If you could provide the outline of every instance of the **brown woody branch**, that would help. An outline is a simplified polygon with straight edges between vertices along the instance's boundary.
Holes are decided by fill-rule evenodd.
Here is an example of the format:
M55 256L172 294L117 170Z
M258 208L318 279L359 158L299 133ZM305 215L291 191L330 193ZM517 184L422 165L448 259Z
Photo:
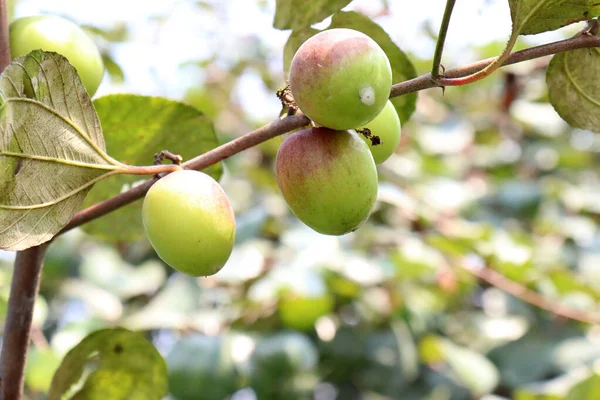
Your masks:
M0 3L0 72L4 70L10 63L11 61L10 44L9 40L8 9L7 5L6 0L1 0Z
M17 253L13 273L9 298L8 309L4 330L2 345L2 352L0 360L0 399L7 400L18 400L22 397L24 373L30 337L34 306L39 290L39 285L44 256L48 244L46 243Z
M12 279L6 320L4 329L0 359L0 400L17 400L22 397L24 372L29 343L35 301L39 290L39 285L44 255L48 244L44 244L17 253ZM0 73L11 63L11 58L9 37L8 10L6 0L0 0Z
M273 122L199 156L183 164L183 168L199 170L208 167L251 147L277 136L302 127L308 125L310 121L306 116L300 114L286 117ZM70 222L60 233L65 232L102 216L143 197L150 187L157 181L155 177L130 190L78 212ZM600 47L600 37L587 35L581 35L573 38L535 47L512 53L503 65L509 65L569 50L594 47ZM390 96L391 98L439 86L429 73L417 78L393 85ZM451 78L465 76L483 69L494 61L494 58L480 61L458 68L446 71L444 77Z
M311 121L305 116L299 113L298 115L288 116L281 120L277 120L256 130L194 158L182 164L182 168L200 170L206 168L249 148L253 147L265 141L290 131L308 125ZM61 230L60 234L105 215L137 200L142 198L149 189L159 178L153 177L141 184L125 192L78 212L66 226Z
M0 366L0 399L6 400L21 399L23 387L23 374L29 342L34 301L37 295L43 258L47 243L18 253L15 264ZM273 122L197 157L183 164L184 168L200 170L277 136L310 124L309 119L302 114L289 116ZM141 199L158 178L153 177L135 188L80 211L60 233L62 233L105 215L137 200ZM506 278L494 271L488 269L481 271L471 271L481 278L500 288L537 306L572 319L589 322L598 322L587 315L557 306L535 293L507 283ZM569 50L600 46L600 38L589 35L582 35L577 37L512 53L502 65L506 65L537 58ZM429 73L420 77L394 85L391 91L390 97L395 97L429 88L440 86ZM10 63L6 0L0 0L0 71ZM444 78L460 78L482 70L495 60L489 59L444 72Z
M600 47L600 37L592 35L582 35L567 39L511 53L503 65L504 66L539 58L566 51L584 48ZM390 97L397 97L409 93L415 92L434 87L442 87L432 77L430 73L418 77L395 85L392 88ZM482 70L493 62L497 58L490 58L457 68L448 70L444 74L444 78L458 78L467 76Z
M594 313L569 307L549 299L530 289L510 279L493 269L486 266L480 266L467 264L461 266L466 270L480 279L532 305L550 312L555 315L569 319L590 324L600 324L600 314Z

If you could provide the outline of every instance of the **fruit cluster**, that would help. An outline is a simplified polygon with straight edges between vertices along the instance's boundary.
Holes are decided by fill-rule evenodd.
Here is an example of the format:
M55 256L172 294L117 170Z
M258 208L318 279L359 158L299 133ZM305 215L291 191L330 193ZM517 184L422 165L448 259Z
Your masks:
M392 154L400 139L400 121L392 103L388 100L392 82L391 66L386 54L372 39L362 33L348 29L331 29L313 36L300 47L293 58L290 71L290 86L296 104L317 126L296 132L284 140L277 154L275 169L278 185L289 207L298 218L317 232L330 235L342 235L355 230L369 218L375 204L378 188L376 164L384 161ZM143 220L148 238L159 256L175 269L193 276L211 275L219 271L228 259L233 247L235 236L235 219L230 204L218 183L204 173L184 170L172 173L155 184L146 195L143 207Z
M376 202L378 182L376 164L384 161L392 154L400 139L400 121L392 103L388 100L392 82L391 65L385 53L368 35L349 29L331 29L319 33L302 44L292 60L289 80L294 101L301 111L313 121L314 127L296 132L283 141L276 158L275 169L278 184L284 198L295 215L315 231L330 235L342 235L355 230L368 219ZM229 258L235 241L235 219L231 205L219 184L203 172L182 170L170 174L151 187L144 200L142 216L147 237L160 258L175 269L193 276L211 275L219 271ZM65 56L76 69L88 93L93 96L105 73L102 57L92 40L77 25L60 17L38 16L17 19L10 26L11 57L18 57L37 49L56 52Z
M394 151L400 141L400 121L392 103L388 100L392 82L392 73L390 63L385 53L374 40L360 32L349 29L331 29L319 33L303 43L294 56L290 70L290 85L295 102L303 113L320 126L296 132L284 141L279 150L276 161L276 175L278 184L283 196L294 214L308 226L321 233L331 235L341 235L355 230L367 220L372 211L377 195L378 178L375 164L385 161Z

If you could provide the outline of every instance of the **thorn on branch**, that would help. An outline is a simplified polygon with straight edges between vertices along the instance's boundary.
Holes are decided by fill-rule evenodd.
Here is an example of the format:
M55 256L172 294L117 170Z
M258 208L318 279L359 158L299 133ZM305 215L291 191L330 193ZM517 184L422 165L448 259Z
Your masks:
M162 161L166 159L170 160L173 164L177 165L181 165L181 163L183 159L180 155L177 155L172 153L167 150L164 150L159 153L154 154L154 163L152 164L157 165L162 164Z
M597 35L600 28L600 21L597 19L592 19L587 21L587 26L580 32L582 35L593 36Z
M166 159L170 160L174 164L180 166L183 159L180 155L178 155L174 154L167 150L164 150L159 153L154 154L154 160L153 165L160 165ZM159 174L155 174L154 177L156 178L160 178Z

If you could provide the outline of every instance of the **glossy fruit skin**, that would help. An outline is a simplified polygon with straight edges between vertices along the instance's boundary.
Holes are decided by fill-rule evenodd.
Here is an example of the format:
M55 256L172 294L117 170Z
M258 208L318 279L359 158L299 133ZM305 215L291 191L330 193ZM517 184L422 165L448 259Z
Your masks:
M390 63L385 53L373 39L358 31L342 28L337 28L318 33L302 44L294 56L291 63L289 81L294 98L301 111L317 124L333 129L340 130L352 129L364 125L376 117L384 107L389 97L392 83L392 73Z
M283 196L293 213L308 226L320 233L330 235L340 235L354 231L368 219L376 201L378 180L376 167L368 145L353 132L345 131L336 131L321 127L316 127L294 133L283 142L278 151L275 166L277 182Z
M371 140L361 134L361 136L369 146L376 164L380 164L387 160L394 152L400 142L401 136L401 123L398 115L392 103L388 100L387 104L378 116L360 129L368 128L373 136L378 136L381 142L379 145L373 145Z
M142 211L143 223L148 239L161 259L176 270L192 276L206 276L214 274L220 270L228 259L233 248L235 237L235 219L233 210L223 190L215 180L205 173L189 170L181 170L172 173L161 179L152 186L145 197Z
M99 51L92 39L76 24L63 18L55 16L33 16L16 19L10 24L9 31L11 54L12 58L23 56L34 50L40 49L61 54L75 67L88 94L92 97L101 83L104 73L104 65Z

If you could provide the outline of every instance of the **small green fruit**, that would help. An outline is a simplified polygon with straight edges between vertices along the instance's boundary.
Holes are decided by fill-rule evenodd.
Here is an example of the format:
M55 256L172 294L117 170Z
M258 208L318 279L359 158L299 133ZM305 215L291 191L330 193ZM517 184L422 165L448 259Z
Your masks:
M308 372L315 368L318 362L318 352L313 343L306 335L297 332L289 331L281 331L266 337L259 341L251 358L251 363L254 371L268 378L272 378L277 375L281 377L288 376L302 372Z
M389 97L392 83L392 73L390 63L385 53L373 39L362 33L351 29L337 28L318 33L302 44L292 59L289 80L294 99L301 110L316 123L332 129L343 130L352 129L366 124L378 115L384 107Z
M87 34L76 24L63 18L55 16L33 16L16 19L10 24L9 31L11 54L12 58L23 56L37 49L59 53L65 57L76 69L89 95L93 96L99 86L104 74L104 65L100 54L95 44Z
M319 357L318 350L309 337L297 332L281 331L261 339L257 344L250 360L250 385L255 392L258 399L308 399L313 397L312 392L318 381L315 375Z
M373 144L372 140L361 134L360 135L368 144L376 164L380 164L387 160L394 152L400 142L401 134L401 124L397 113L392 103L388 100L387 104L379 115L373 120L359 129L368 128L373 136L379 137L380 143L376 145Z
M317 127L296 132L286 139L280 147L276 159L276 178L283 196L293 213L303 222L317 232L330 235L341 235L355 230L368 219L376 201L378 180L376 167L368 145L354 133L347 131L335 131L327 128Z
M207 174L190 170L182 170L171 173L154 184L145 196L142 213L144 226L148 238L160 258L176 270L192 276L206 276L214 274L220 270L228 259L233 248L235 236L235 218L231 205L219 184Z
M282 322L287 328L303 331L312 330L318 318L328 314L332 311L334 303L333 296L328 294L311 297L291 294L287 294L279 300L278 308L278 312Z
M167 362L169 373L169 391L176 400L194 400L198 399L215 400L221 400L227 398L239 388L239 377L233 357L232 338L195 335L195 336L186 337L177 342L167 357Z

